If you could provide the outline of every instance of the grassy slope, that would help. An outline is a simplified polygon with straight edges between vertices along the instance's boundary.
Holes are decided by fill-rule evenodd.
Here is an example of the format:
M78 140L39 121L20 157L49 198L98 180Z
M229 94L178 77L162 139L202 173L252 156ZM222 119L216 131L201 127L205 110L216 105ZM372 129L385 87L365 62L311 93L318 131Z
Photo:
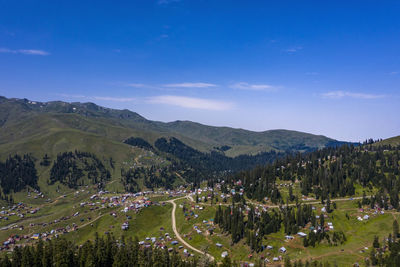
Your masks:
M123 207L106 208L101 208L90 211L89 207L80 207L79 203L86 201L95 192L92 188L87 188L79 193L71 192L64 198L57 198L54 202L32 205L41 209L35 214L29 214L24 218L20 218L12 215L8 221L0 220L0 227L16 223L20 226L24 226L24 230L15 229L11 229L0 231L0 240L6 240L11 234L30 235L37 233L49 232L53 229L69 226L71 227L74 222L80 227L77 231L72 231L62 236L66 238L81 244L88 240L93 240L96 232L101 236L108 232L113 233L117 239L123 234L127 237L133 237L137 236L141 241L148 237L158 237L163 236L167 232L174 238L171 223L171 218L172 204L167 204L164 206L151 206L142 210L138 213L131 211L124 213L120 211ZM125 221L129 221L130 225L128 231L122 231L121 226ZM57 223L50 224L48 223L66 216L72 216L67 220L61 220ZM109 214L114 211L118 216L114 217ZM76 212L79 212L79 216L73 217ZM166 230L160 231L161 226ZM131 216L130 221L126 216ZM32 222L35 226L29 226ZM47 226L42 224L47 222ZM90 216L91 220L87 220Z
M178 207L176 211L177 225L178 230L185 240L197 248L208 251L220 261L222 252L227 250L234 260L255 262L258 257L262 255L270 259L274 256L279 256L278 247L285 246L291 259L315 259L324 261L335 262L340 266L350 266L357 261L362 262L364 258L368 257L369 251L361 252L365 247L371 248L374 235L379 236L380 241L392 231L392 223L395 218L399 219L399 213L395 211L388 211L383 215L374 215L370 212L360 212L357 207L356 201L337 202L338 208L324 221L332 222L336 230L341 230L345 232L347 240L343 245L333 246L325 244L304 248L302 244L302 239L296 236L294 240L285 241L283 229L279 232L270 235L262 241L264 245L273 245L274 249L262 252L258 254L250 251L249 247L245 245L243 240L237 244L231 245L230 240L230 235L224 234L217 228L212 236L205 234L207 227L203 220L209 220L214 217L216 206L204 206L204 210L193 210L200 217L189 216L191 220L185 220L182 209ZM63 235L68 239L75 240L79 245L89 239L93 239L96 232L103 236L105 232L112 232L118 239L122 233L128 237L138 236L140 241L148 237L162 237L167 231L173 237L171 226L171 212L172 206L168 203L164 206L154 206L143 209L137 214L130 212L126 214L120 212L121 207L99 209L90 211L88 207L80 208L79 203L87 200L94 191L89 187L78 194L71 192L64 198L59 198L51 203L38 204L41 208L39 212L22 219L12 215L9 221L0 221L0 227L16 222L25 226L25 230L11 229L0 232L0 240L4 240L11 234L17 233L21 235L47 231L76 223L80 230ZM77 211L81 212L78 216L52 225L42 226L41 223L53 221L65 216L70 216ZM129 221L130 227L127 232L120 229L122 222L127 221L126 215L133 217ZM371 220L360 222L356 218L370 213ZM177 205L185 203L189 210L194 204L182 199L177 201ZM204 233L199 234L193 229L194 225L198 226ZM215 243L221 243L224 248L216 248ZM317 204L317 214L320 213L321 205ZM117 217L110 216L110 212L117 212ZM27 227L31 223L39 224L32 227ZM253 259L248 258L249 254L253 254ZM350 215L350 219L346 219L346 213ZM163 197L154 198L162 201ZM165 231L159 231L162 226ZM87 221L90 216L92 221ZM304 232L309 233L306 228Z
M308 147L316 148L325 146L328 142L335 141L326 137L285 130L276 130L261 132L254 132L241 129L235 129L227 127L214 127L186 121L178 121L170 123L164 123L147 120L136 113L126 110L117 110L100 107L92 103L69 103L61 102L33 103L27 100L0 98L0 143L13 142L39 134L45 133L47 129L56 127L71 128L96 134L120 142L131 136L141 137L152 143L158 138L163 136L167 137L174 136L188 145L201 151L210 151L215 146L229 145L233 148L227 152L227 156L235 156L241 154L252 154L273 149L278 150L285 150L294 146L303 144Z
M17 154L32 153L34 157L40 160L46 152L53 161L59 152L79 150L93 153L105 162L107 167L111 172L113 179L117 181L112 187L113 191L123 189L119 184L120 176L120 168L130 166L133 164L135 158L144 153L141 149L132 147L117 140L122 137L132 135L136 131L115 126L103 127L102 122L91 122L86 119L74 114L55 115L47 114L42 114L9 126L10 128L21 129L7 136L10 131L1 131L3 139L8 139L10 142L0 144L0 159L4 160L9 154ZM56 187L47 185L50 167L42 167L36 164L39 172L39 185L45 194L51 196ZM111 156L116 164L113 170L108 163ZM76 121L77 128L68 127L67 122ZM153 160L149 160L147 164L158 164ZM42 126L42 121L51 121ZM85 131L76 129L86 127ZM98 131L106 131L106 133L102 133Z
M284 150L300 144L303 144L309 147L318 148L323 147L333 140L324 136L316 135L294 131L284 130L273 130L261 132L255 132L242 129L238 129L226 127L214 127L188 121L178 121L165 124L167 128L173 131L217 146L222 145L228 145L233 147L226 154L233 156L246 153L251 154L257 153L263 151L268 151L272 149L277 150Z
M227 234L221 233L218 226L213 236L204 234L207 228L203 221L214 217L216 206L205 206L204 211L196 210L193 211L200 217L188 216L191 220L185 220L181 207L177 209L177 227L182 235L186 234L185 240L192 245L203 250L206 250L214 256L217 260L221 260L221 253L226 250L234 260L243 261L255 262L258 257L262 255L271 260L273 256L283 255L277 250L283 246L288 250L287 255L292 259L297 259L308 260L315 259L323 262L328 261L332 263L336 262L340 266L351 266L356 262L363 262L364 258L369 256L369 252L375 235L378 236L380 241L391 233L393 220L400 217L399 213L394 211L388 211L383 215L373 215L369 212L359 212L356 201L349 201L345 202L337 202L338 209L331 213L325 222L332 222L336 230L341 230L346 234L347 240L343 245L331 246L327 244L322 244L318 245L314 248L310 247L305 248L301 238L296 236L295 239L288 242L285 239L285 234L282 227L280 232L268 235L263 241L263 245L273 245L273 249L258 253L252 252L242 239L238 244L230 244L231 237ZM357 220L357 216L362 216L369 213L371 220L361 222ZM199 235L192 227L196 225L204 232ZM221 243L224 248L217 248L215 243ZM315 205L319 213L322 206L319 204ZM187 201L181 200L177 204L189 203ZM347 212L350 217L349 221L346 217ZM253 254L253 258L249 259L249 254ZM366 251L364 247L370 247ZM308 233L307 228L304 232Z
M396 136L396 137L389 138L375 144L376 145L388 145L399 146L400 144L400 136Z

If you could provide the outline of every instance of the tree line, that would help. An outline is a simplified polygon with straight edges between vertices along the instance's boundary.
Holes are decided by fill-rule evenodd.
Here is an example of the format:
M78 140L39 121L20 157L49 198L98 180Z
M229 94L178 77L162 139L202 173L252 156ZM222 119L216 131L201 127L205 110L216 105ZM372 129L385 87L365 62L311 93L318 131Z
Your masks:
M18 192L27 186L37 189L40 189L37 183L38 177L34 159L30 154L26 154L22 156L18 155L10 156L4 162L0 162L0 184L4 195L6 195L12 192Z
M207 178L212 178L217 179L239 171L253 168L259 165L263 165L276 159L284 155L283 153L273 151L260 153L256 155L241 155L233 158L225 156L223 152L213 151L206 153L201 152L185 144L176 138L173 137L168 140L165 138L161 138L157 139L154 145L160 153L165 153L165 156L171 161L179 165L183 171L183 176L187 182L198 184Z
M109 171L102 162L95 154L87 152L83 152L75 150L74 152L65 152L57 155L57 157L52 166L50 172L49 184L53 184L57 181L71 188L76 188L79 186L83 185L87 182L94 184L99 184L101 188L109 179L110 181L111 175Z
M355 184L359 184L365 188L377 188L390 195L393 200L392 206L398 207L398 195L397 193L400 189L400 166L399 162L400 158L399 147L370 145L358 146L350 145L346 144L339 147L331 147L304 154L289 154L284 157L279 157L275 162L250 170L237 173L228 177L227 182L233 187L236 181L241 180L243 186L247 197L253 199L260 201L267 197L277 201L280 197L276 183L277 179L281 181L294 182L298 182L300 186L302 195L315 194L316 198L323 201L329 198L351 196L355 194Z
M179 255L176 250L170 252L166 249L161 249L150 246L140 246L138 239L126 238L123 235L118 241L110 233L101 238L96 234L95 241L90 240L79 246L74 243L63 238L57 238L47 241L40 241L34 245L21 247L16 246L11 255L5 254L0 261L0 267L61 267L130 267L142 266L145 267L157 266L168 267L192 267L199 266L200 260L194 257L189 258L185 258ZM210 262L209 266L216 266Z
M172 189L174 183L177 178L177 174L176 174L179 170L172 165L166 167L162 167L152 166L147 168L143 167L124 169L123 167L121 170L121 180L124 187L126 191L131 192L136 192L140 191L139 180L142 180L144 185L149 189L153 190L153 189L162 187L166 189Z

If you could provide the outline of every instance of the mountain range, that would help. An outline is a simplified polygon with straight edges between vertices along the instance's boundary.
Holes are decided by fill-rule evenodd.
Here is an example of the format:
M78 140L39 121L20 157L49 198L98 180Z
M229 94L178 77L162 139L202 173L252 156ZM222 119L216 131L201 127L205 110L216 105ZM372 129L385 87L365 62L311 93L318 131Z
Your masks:
M260 132L224 127L209 126L189 121L176 121L167 123L148 120L137 113L127 110L119 110L102 107L93 103L81 103L77 102L69 103L60 101L44 102L30 101L32 100L0 97L0 158L12 153L24 152L56 154L60 152L79 148L83 150L86 146L90 152L104 153L113 152L127 153L129 147L122 142L130 137L139 137L152 144L160 137L175 137L187 145L203 152L209 152L215 150L223 151L227 156L237 156L243 154L255 154L271 150L280 151L305 151L343 143L328 137L289 130L271 130Z

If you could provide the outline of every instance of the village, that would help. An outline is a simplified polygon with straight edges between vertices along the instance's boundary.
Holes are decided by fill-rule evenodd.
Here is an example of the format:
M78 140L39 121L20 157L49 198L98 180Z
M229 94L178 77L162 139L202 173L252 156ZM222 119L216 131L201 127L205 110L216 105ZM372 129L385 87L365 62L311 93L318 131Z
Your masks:
M96 193L89 194L89 190L81 189L68 195L62 195L60 199L84 197L84 200L74 204L70 214L48 221L37 221L27 224L23 221L32 217L45 208L40 205L36 207L22 203L15 204L7 208L3 206L0 213L3 225L0 231L14 231L2 243L0 250L11 251L17 246L21 246L40 240L50 240L72 232L76 232L83 227L92 227L95 220L105 216L124 219L118 227L123 231L128 231L132 225L132 214L139 214L144 209L154 206L167 206L167 200L185 197L185 201L178 204L186 222L192 224L191 231L181 233L184 239L190 243L193 238L193 234L199 235L207 240L214 235L225 238L214 223L214 216L204 217L205 210L219 206L230 206L231 200L235 195L244 196L244 191L240 180L235 183L235 188L224 185L224 181L217 183L214 188L206 187L199 188L192 192L185 187L181 187L176 190L145 191L136 193L127 193L119 194L101 190ZM311 231L315 233L322 231L327 232L335 230L335 226L326 206L316 202L313 198L307 198L302 196L304 203L310 203L317 219L323 216L325 220L324 226L314 227L310 225L293 235L285 235L282 239L280 244L265 242L260 253L248 253L248 260L259 258L266 263L281 262L297 241L307 237ZM147 247L155 247L172 251L177 250L186 257L192 257L196 254L177 239L174 233L167 232L164 227L160 227L157 236L148 236L138 242L140 246ZM377 206L373 210L369 207L359 208L356 212L349 215L360 223L364 223L372 218L385 214L383 210ZM281 208L285 206L246 201L243 212L246 217L253 207L256 216L261 216L261 213L276 208ZM230 256L229 246L214 240L211 245L217 248L220 258ZM116 225L110 225L109 229L104 234L111 233ZM291 186L291 183L282 183L277 186L286 187ZM14 218L20 221L4 225L5 222L12 222ZM245 261L246 266L253 266L252 262ZM37 192L37 196L44 198L43 193ZM51 205L52 201L46 201L46 205ZM35 232L30 231L35 228ZM357 201L353 199L348 201Z

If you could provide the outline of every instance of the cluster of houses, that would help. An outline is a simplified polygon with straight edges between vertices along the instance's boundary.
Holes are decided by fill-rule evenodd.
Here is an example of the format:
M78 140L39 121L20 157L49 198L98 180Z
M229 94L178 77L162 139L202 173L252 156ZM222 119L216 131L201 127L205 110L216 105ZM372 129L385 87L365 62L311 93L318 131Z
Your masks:
M48 231L40 233L35 233L31 235L24 235L12 234L4 241L0 247L0 250L8 250L19 241L24 240L36 240L41 239L46 240L51 239L52 236L57 237L58 237L58 235L67 233L71 231L75 231L77 229L77 225L73 222L72 227L70 226L62 227Z
M385 214L384 210L377 205L376 205L374 209L367 208L367 209L360 208L359 211L361 214L362 215L358 215L357 218L358 221L368 221L371 217L372 216L376 216ZM365 214L366 213L368 214Z
M171 237L169 233L164 233L165 230L162 226L160 229L160 235L158 238L154 237L146 237L145 240L139 241L139 245L143 247L148 248L152 246L155 248L164 249L169 251L167 252L171 252L175 250L174 249L182 250L183 255L187 257L192 257L195 255L190 253L189 253L187 249L182 249L184 248L181 244L180 246L178 241Z
M34 214L38 212L40 208L32 208L21 202L17 204L16 204L11 207L10 206L7 210L4 206L0 211L0 220L7 221L11 218L9 217L16 216L22 218L29 214ZM14 226L5 226L0 229L1 230L7 230Z
M34 194L34 199L43 198L45 197L43 193L35 189L33 192L34 193L35 195ZM31 193L33 193L30 191L29 190L27 197L31 197Z
M94 194L86 201L79 204L80 208L87 207L92 211L97 209L111 207L109 208L122 207L121 212L125 213L129 211L139 212L143 208L153 205L165 205L165 203L153 203L147 196L155 194L172 196L178 196L187 192L181 188L174 191L169 190L163 191L161 190L156 192L152 191L147 191L135 193L129 193L121 195L114 195L107 191L100 191L96 194ZM38 233L28 236L11 235L4 241L2 246L0 246L0 250L10 248L10 246L23 239L31 239L35 240L40 239L51 239L52 236L57 237L58 235L78 230L78 225L72 222L72 226L68 226L55 228L48 231ZM0 220L9 220L9 217L14 216L18 216L22 218L28 214L34 214L38 212L40 208L32 208L23 203L19 203L7 208L3 207L0 211ZM46 227L79 216L81 212L75 212L73 215L62 217L49 222L33 223L29 224L29 227L41 226ZM18 229L23 230L25 226L14 224L0 228L0 230ZM127 230L130 224L126 222L121 225L122 230ZM43 193L34 191L35 197L44 197ZM78 191L73 194L77 195L85 190ZM112 212L111 216L117 216L116 212ZM81 222L85 221L85 218L80 218ZM28 194L29 198L33 192L29 192ZM90 221L91 217L86 218ZM67 197L64 195L60 197Z

